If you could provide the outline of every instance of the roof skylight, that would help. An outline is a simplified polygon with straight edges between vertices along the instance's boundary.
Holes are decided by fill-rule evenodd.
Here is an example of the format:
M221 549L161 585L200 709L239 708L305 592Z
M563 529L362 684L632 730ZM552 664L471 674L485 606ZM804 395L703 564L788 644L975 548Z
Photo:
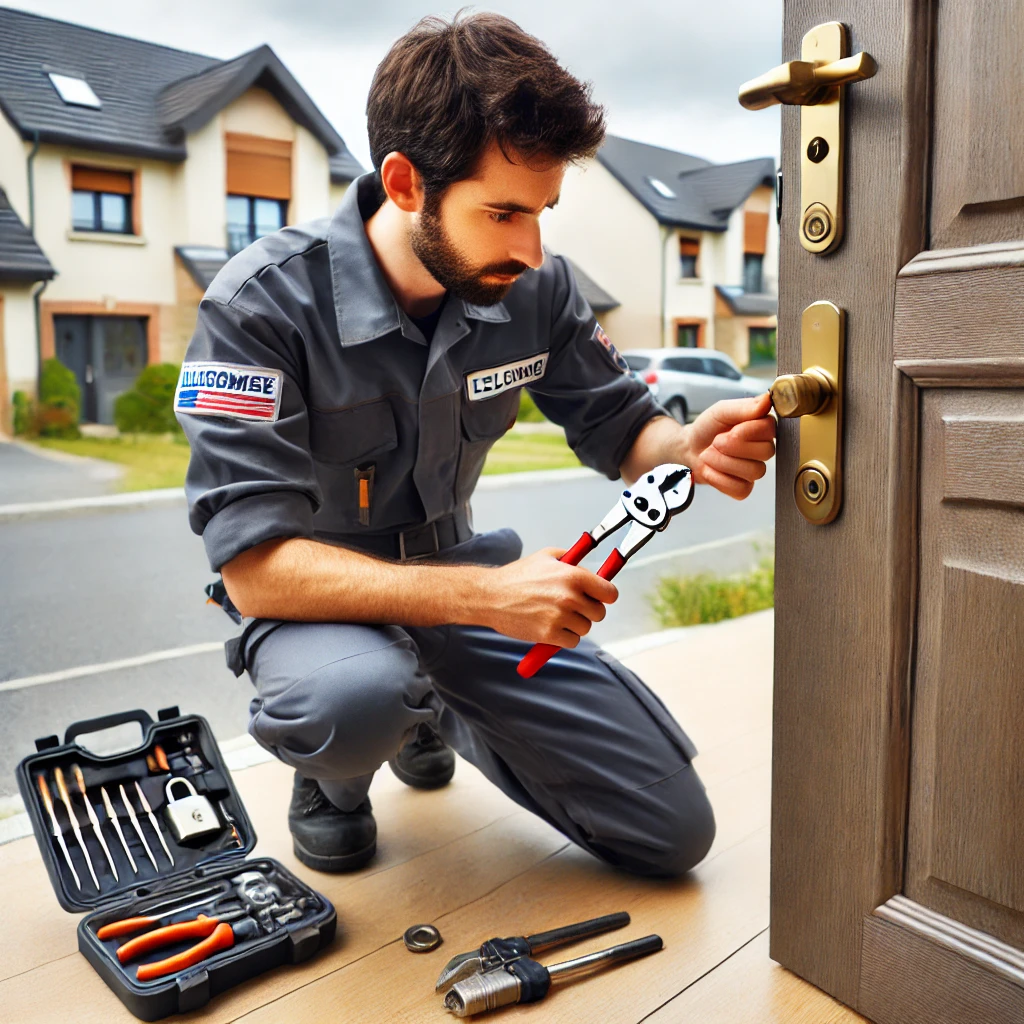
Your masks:
M101 109L101 102L91 87L84 79L48 71L48 76L61 99L68 105L82 106L97 109Z
M659 179L647 176L646 180L651 187L663 198L668 199L673 199L677 198L676 193L663 182Z

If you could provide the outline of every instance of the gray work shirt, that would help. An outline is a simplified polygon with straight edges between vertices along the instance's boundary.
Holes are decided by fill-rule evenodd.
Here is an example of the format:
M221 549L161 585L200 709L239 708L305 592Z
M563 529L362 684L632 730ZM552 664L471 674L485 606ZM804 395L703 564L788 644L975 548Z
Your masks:
M358 546L360 536L392 533L436 521L468 505L489 449L514 424L523 385L547 417L565 428L568 443L583 462L613 479L643 424L662 412L644 385L633 377L599 326L564 259L549 255L540 269L524 273L502 302L484 308L449 296L430 343L394 300L373 253L363 226L376 204L374 182L368 174L351 186L334 216L265 236L228 261L202 300L174 404L192 450L186 485L192 530L202 535L214 571L246 549L273 538L310 537Z

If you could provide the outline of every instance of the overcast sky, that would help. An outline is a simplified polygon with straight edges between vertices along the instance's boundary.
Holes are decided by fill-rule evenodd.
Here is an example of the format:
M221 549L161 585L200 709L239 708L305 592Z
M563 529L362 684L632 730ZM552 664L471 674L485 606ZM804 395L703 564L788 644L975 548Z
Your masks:
M755 113L744 111L735 100L739 84L780 62L782 0L574 0L508 0L474 5L478 10L500 11L543 40L574 74L593 83L595 98L607 107L610 131L618 135L694 154L718 162L779 155L778 107ZM268 42L344 138L356 157L369 168L365 126L365 100L373 71L393 41L425 14L452 14L459 5L425 0L192 0L40 0L23 2L7 0L8 6L226 59Z

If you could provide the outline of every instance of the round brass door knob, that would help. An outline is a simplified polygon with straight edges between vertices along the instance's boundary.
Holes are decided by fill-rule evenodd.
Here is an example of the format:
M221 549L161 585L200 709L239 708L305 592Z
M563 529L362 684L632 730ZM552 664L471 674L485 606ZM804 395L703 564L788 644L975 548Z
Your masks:
M825 408L835 392L835 386L830 376L822 369L814 368L799 374L791 374L779 376L770 388L774 408L780 417L789 418L820 413Z

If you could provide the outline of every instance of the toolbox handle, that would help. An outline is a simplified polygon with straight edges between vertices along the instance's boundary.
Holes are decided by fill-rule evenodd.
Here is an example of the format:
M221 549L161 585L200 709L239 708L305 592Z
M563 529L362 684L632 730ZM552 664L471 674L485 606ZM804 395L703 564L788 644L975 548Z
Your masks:
M128 711L115 713L73 723L66 730L64 740L65 745L69 745L81 735L105 730L133 722L137 722L145 733L154 724L151 717L143 708Z

